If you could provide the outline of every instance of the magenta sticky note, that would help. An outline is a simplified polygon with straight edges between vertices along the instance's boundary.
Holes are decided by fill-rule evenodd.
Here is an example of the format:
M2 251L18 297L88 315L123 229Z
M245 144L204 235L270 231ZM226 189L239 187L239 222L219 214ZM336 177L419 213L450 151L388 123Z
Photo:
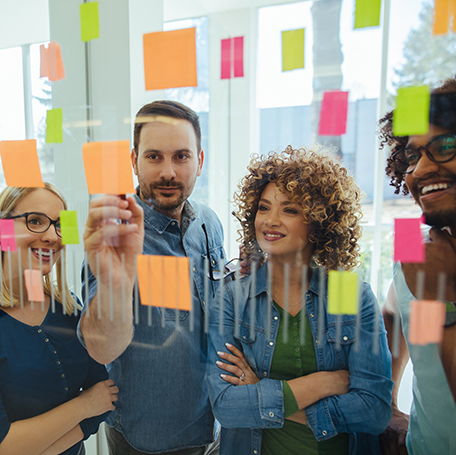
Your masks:
M338 91L329 91L324 93L320 111L319 128L318 135L323 136L327 135L332 136L339 136L346 133L346 129L348 108L348 92L336 90Z
M17 247L15 239L14 220L10 219L0 219L0 239L1 251L8 251L8 249L11 251L16 251Z
M234 57L233 61L234 65L234 77L244 77L244 37L237 37L233 39L234 41Z
M400 261L406 263L415 263L424 262L425 258L425 246L423 242L423 236L420 228L421 224L421 218L416 218L410 219L395 219L394 228L395 235L394 238L394 261Z
M221 42L221 79L231 79L232 55L232 38L222 39Z

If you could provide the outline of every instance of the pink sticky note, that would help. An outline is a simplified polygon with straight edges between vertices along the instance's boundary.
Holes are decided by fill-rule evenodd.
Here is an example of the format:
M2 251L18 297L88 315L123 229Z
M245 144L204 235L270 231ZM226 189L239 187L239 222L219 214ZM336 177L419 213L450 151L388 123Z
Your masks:
M244 37L235 37L234 40L234 77L244 77Z
M26 269L24 271L25 283L27 291L28 299L30 301L39 302L44 300L45 296L44 296L42 276L40 270Z
M330 91L324 93L320 111L319 129L318 134L321 136L327 135L334 136L339 136L346 133L346 128L348 108L348 92L342 91Z
M443 334L443 328L445 321L445 304L439 301L413 300L410 303L409 334L409 343L417 345L425 345L431 343L438 343L441 341Z
M222 39L221 42L221 79L231 79L232 55L232 51L231 53L232 45L232 38Z
M395 234L394 239L394 262L400 261L406 263L413 263L424 262L425 258L425 247L423 242L423 238L420 227L421 223L421 218L416 219L395 219L395 226L394 230Z
M14 220L10 219L0 219L0 239L1 251L8 251L8 249L11 251L16 251L17 249L15 238Z

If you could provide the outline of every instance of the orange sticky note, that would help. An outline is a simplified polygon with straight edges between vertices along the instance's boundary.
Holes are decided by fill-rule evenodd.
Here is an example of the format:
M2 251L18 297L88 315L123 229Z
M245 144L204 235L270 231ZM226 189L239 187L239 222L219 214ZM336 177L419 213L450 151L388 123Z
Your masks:
M83 158L86 177L89 194L125 194L134 192L134 187L130 157L130 145L129 141L110 141L106 142L91 142L83 145Z
M65 78L65 72L62 58L60 45L52 41L47 48L43 45L40 46L40 56L41 60L40 65L40 77L47 77L51 81L56 81Z
M161 307L190 311L191 309L191 296L190 285L189 262L187 257L145 255L137 255L137 271L139 292L142 305Z
M443 334L443 328L446 316L444 303L438 301L418 300L411 300L410 305L409 332L409 341L411 344L424 345L431 343L438 343L441 341Z
M450 22L452 22L452 30L456 32L456 0L435 0L434 6L433 25L433 35L440 35L448 33L449 27Z
M25 283L27 291L28 299L29 301L40 302L44 300L45 296L44 296L42 276L40 270L26 269L24 271Z
M146 90L153 90L180 87L197 86L196 43L196 28L183 29L171 31L150 33L143 36L145 81Z
M25 187L44 187L40 169L36 145L36 140L23 140L19 141L0 141L0 154L6 182L8 186Z

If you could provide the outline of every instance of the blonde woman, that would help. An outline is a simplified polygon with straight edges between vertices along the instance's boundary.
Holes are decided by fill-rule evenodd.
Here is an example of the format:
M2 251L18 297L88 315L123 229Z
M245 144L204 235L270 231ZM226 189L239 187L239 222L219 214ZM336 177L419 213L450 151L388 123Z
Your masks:
M377 436L385 429L391 415L391 358L387 347L386 336L376 300L368 284L361 284L359 320L353 315L336 316L327 312L327 271L332 270L351 270L358 265L360 228L360 191L345 169L328 154L304 149L294 150L289 146L285 151L253 158L236 195L243 244L246 248L255 241L268 258L251 277L228 283L223 290L223 303L218 298L211 311L207 380L214 415L222 424L221 455L270 455L325 454L330 455L377 454L379 449Z
M17 251L2 252L2 272L0 318L0 455L52 455L57 454L80 455L85 453L82 441L97 431L99 425L114 407L118 390L108 376L105 367L92 360L77 338L76 330L79 317L75 313L75 301L61 272L61 265L63 249L60 226L60 211L66 209L66 202L58 190L47 182L44 188L22 188L8 187L0 195L0 208L1 218L14 220L14 225ZM28 299L24 276L24 269L42 270L44 301L31 303ZM57 283L52 282L50 272L55 264L57 268Z

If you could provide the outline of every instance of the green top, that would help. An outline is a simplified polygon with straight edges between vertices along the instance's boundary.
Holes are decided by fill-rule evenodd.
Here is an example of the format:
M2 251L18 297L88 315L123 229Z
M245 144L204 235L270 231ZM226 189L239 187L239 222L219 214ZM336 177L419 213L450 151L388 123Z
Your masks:
M272 361L270 376L271 379L283 380L284 404L285 417L292 415L299 410L293 394L286 381L295 378L303 376L317 371L317 366L313 338L307 314L303 321L302 310L294 317L284 311L275 301L274 303L280 315L280 320L275 349ZM262 433L262 442L261 455L268 455L316 455L348 455L348 433L341 433L328 440L318 442L309 427L286 419L282 428L278 429L265 429ZM288 337L287 343L283 342L285 332Z

